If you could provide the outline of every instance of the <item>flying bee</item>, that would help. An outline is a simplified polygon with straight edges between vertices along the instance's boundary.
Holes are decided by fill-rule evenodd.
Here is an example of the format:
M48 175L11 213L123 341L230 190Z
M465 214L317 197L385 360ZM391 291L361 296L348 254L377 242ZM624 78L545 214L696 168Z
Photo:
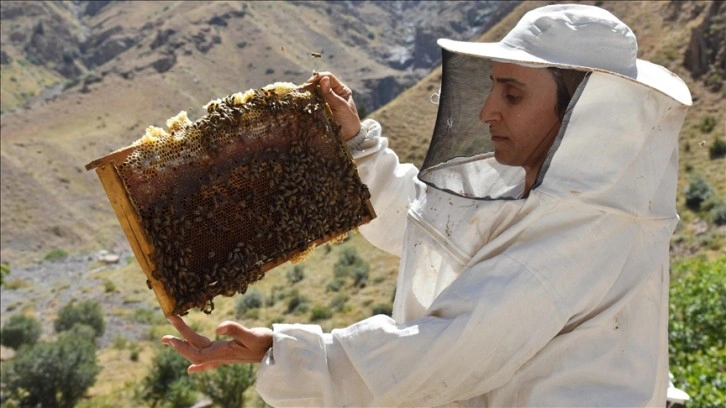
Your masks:
M322 58L322 52L311 52L310 54L312 58Z

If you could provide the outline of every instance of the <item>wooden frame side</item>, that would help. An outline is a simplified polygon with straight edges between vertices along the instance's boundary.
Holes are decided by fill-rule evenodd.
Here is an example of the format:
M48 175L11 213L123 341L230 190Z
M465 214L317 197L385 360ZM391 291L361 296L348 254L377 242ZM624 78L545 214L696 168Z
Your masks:
M152 289L160 305L164 315L168 315L173 311L175 304L174 299L166 291L162 283L151 276L155 266L150 258L154 249L143 228L139 216L130 200L117 170L113 162L107 162L96 167L96 171L122 228L144 273L151 284Z

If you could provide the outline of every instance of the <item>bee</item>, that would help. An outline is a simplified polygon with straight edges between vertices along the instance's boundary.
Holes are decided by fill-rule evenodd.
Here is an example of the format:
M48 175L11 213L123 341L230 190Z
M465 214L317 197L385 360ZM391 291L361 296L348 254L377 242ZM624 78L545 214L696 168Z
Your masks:
M322 58L322 52L318 53L319 52L311 52L310 54L312 58Z

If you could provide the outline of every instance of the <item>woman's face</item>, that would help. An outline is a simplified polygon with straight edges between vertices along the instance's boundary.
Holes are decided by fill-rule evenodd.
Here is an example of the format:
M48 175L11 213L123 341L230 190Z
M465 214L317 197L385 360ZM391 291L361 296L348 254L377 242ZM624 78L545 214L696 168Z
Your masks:
M505 63L494 63L492 70L493 89L480 112L480 120L490 126L491 137L495 150L495 158L501 164L524 167L526 171L538 171L559 130L560 120L556 112L557 90L556 83L551 73L547 69L531 68Z

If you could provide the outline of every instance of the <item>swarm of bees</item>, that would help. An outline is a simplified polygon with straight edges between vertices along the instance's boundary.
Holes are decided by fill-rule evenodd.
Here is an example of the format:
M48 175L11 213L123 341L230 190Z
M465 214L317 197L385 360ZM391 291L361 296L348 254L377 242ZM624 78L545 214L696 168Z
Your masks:
M245 292L250 284L262 278L267 270L292 259L298 259L317 245L336 239L375 217L367 187L360 181L355 164L338 136L339 129L321 95L314 89L278 83L211 102L207 105L208 114L194 123L181 114L167 122L168 130L150 129L125 159L115 167L142 226L143 236L151 250L148 256L147 284L173 301L165 313L182 314L195 307L207 313L213 312L213 297Z

